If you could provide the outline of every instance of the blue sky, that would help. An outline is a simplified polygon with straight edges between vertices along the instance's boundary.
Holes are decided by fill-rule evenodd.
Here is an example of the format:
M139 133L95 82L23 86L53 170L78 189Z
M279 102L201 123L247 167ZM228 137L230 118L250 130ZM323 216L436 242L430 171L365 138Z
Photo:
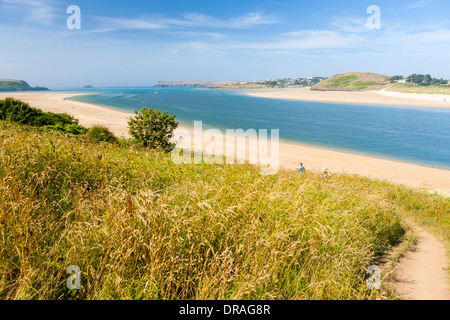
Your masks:
M290 77L329 76L338 73L355 71L394 74L430 73L434 77L450 79L448 63L450 56L450 4L448 0L375 0L307 1L223 0L219 1L141 0L118 1L114 0L0 0L0 39L2 46L0 53L0 77L26 80L32 85L40 85L52 88L77 87L87 84L95 86L150 86L161 80L255 80ZM70 15L65 12L71 4L81 8L81 30L68 30L66 23ZM377 5L381 10L381 29L370 30L367 26L369 5Z

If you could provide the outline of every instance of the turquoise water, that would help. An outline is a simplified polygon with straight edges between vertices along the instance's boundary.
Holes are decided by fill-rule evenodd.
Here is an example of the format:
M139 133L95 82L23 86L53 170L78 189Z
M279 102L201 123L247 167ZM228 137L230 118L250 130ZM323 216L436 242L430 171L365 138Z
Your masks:
M203 121L203 128L234 129L280 129L280 139L289 142L320 147L425 165L440 168L450 169L450 110L428 108L327 103L261 98L246 96L243 91L175 88L116 88L102 90L97 94L71 98L74 100L102 105L125 111L139 110L143 107L159 108L175 114L180 123L192 125L194 121Z

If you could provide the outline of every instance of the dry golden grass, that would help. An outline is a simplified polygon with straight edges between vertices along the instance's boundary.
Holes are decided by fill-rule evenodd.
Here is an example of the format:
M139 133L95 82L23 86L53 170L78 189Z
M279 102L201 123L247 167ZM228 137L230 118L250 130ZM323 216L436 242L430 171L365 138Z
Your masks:
M313 171L303 176L284 170L273 176L261 176L257 167L246 165L174 165L169 156L124 144L93 144L86 138L45 132L0 122L0 266L0 299L370 299L379 297L378 293L367 290L365 270L402 238L404 231L397 213L401 210L423 216L443 235L448 236L448 199L353 175L335 175L326 181ZM67 290L67 269L72 264L81 268L82 290Z

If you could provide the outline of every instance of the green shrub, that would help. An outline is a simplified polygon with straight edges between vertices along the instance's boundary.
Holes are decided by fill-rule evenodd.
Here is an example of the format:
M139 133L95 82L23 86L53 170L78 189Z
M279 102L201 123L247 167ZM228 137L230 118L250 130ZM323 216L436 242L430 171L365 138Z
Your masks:
M77 123L79 121L72 116L65 113L60 113L44 112L39 109L31 107L28 104L21 101L10 98L0 100L0 120L11 122L37 127L43 127L75 134L83 134L88 130Z
M74 124L64 124L58 123L54 125L47 125L42 127L46 129L51 129L65 132L70 133L77 135L80 135L86 133L87 129L84 127L80 125Z
M87 132L88 137L92 139L95 142L102 142L100 141L108 142L112 143L117 142L117 138L115 136L109 129L105 127L100 125L96 125L96 126L91 127Z

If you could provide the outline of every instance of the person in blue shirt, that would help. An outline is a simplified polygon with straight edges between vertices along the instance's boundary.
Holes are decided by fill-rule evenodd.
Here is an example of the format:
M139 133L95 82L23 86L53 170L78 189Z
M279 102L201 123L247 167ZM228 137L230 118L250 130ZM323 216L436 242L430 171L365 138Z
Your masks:
M300 163L300 167L298 167L298 173L302 174L306 172L306 170L301 161Z

